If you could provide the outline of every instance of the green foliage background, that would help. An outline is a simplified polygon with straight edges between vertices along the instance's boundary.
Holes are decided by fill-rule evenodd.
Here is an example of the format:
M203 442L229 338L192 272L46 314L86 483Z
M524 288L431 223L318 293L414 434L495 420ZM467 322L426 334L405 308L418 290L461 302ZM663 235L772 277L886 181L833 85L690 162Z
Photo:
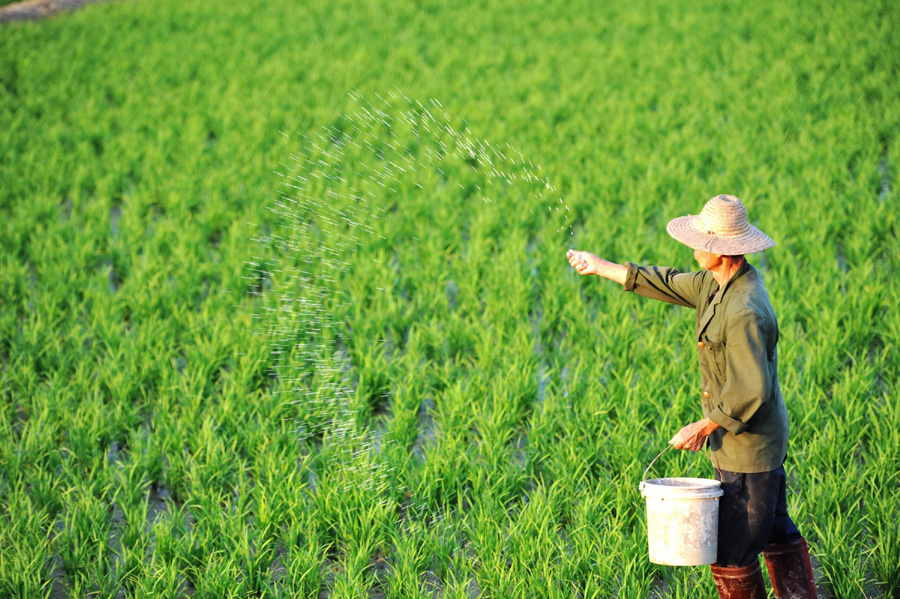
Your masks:
M569 242L607 258L691 267L690 251L666 237L663 224L723 192L744 198L753 220L780 244L752 261L762 270L781 325L780 376L792 421L789 469L792 514L812 545L823 597L899 597L900 343L896 177L900 166L900 8L895 2L509 2L184 2L146 0L96 5L48 21L0 27L0 596L386 597L713 597L713 582L704 568L667 568L647 563L639 479L644 468L682 424L700 417L690 312L620 293L612 284L575 277L563 257ZM255 294L251 261L272 259L253 237L278 225L269 209L279 193L278 166L298 144L278 132L308 132L336 122L354 88L369 98L395 87L413 98L435 98L477 137L511 144L542 167L576 217L573 239L555 234L556 222L526 216L527 199L507 194L488 205L455 189L387 199L381 235L364 248L351 273L334 281L352 300L333 314L347 328L352 435L335 440L335 403L314 410L271 372L279 362L257 319L269 298ZM710 475L702 456L685 454L661 459L667 473ZM310 440L297 435L299 425L318 432ZM304 372L312 392L323 382Z

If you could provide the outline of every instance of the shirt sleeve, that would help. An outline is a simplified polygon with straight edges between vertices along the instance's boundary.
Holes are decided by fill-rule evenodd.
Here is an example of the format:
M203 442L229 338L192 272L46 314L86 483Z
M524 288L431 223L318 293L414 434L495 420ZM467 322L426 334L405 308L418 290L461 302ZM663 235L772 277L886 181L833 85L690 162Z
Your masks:
M639 266L630 262L626 262L627 271L625 282L623 286L623 291L632 291L641 296L696 309L699 299L705 271L682 273L675 268L652 266Z
M769 372L769 364L765 331L760 317L752 310L747 310L730 317L727 322L725 345L726 377L717 404L709 414L709 418L733 434L738 435L747 430L749 421L770 396L772 391L772 378Z

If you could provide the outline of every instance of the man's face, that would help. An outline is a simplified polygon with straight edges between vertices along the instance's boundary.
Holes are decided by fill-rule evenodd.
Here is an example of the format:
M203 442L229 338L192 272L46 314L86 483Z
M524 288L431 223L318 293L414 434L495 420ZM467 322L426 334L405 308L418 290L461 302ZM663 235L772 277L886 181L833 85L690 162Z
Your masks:
M712 253L700 250L694 250L694 257L702 269L713 270L722 264L722 255Z

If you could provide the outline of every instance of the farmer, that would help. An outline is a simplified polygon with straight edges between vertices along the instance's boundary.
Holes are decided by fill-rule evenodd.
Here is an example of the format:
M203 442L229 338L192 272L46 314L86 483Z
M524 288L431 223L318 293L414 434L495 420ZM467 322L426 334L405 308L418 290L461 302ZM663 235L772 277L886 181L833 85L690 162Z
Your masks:
M694 256L702 270L684 274L673 268L611 263L585 251L568 250L568 262L582 275L597 275L620 283L627 292L696 309L696 340L701 374L700 399L704 418L683 427L669 442L676 448L696 451L708 445L725 495L720 499L717 563L711 567L720 598L766 598L766 592L758 557L763 552L777 599L817 598L806 542L787 513L785 469L788 434L788 417L778 384L776 346L779 334L776 317L759 273L743 256L775 246L775 242L749 223L746 211L738 197L720 194L707 202L700 215L674 218L667 226L668 235L694 249Z

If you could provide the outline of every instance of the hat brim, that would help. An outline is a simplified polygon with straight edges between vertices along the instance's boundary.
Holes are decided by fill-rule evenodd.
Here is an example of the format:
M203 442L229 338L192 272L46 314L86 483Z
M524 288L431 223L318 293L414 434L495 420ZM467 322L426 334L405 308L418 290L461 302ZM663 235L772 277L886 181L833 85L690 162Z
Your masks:
M693 224L698 217L697 215L690 215L672 219L666 226L667 233L676 240L696 250L707 251L721 255L743 255L762 251L777 245L772 239L756 227L750 225L749 230L739 237L721 237L701 232Z

